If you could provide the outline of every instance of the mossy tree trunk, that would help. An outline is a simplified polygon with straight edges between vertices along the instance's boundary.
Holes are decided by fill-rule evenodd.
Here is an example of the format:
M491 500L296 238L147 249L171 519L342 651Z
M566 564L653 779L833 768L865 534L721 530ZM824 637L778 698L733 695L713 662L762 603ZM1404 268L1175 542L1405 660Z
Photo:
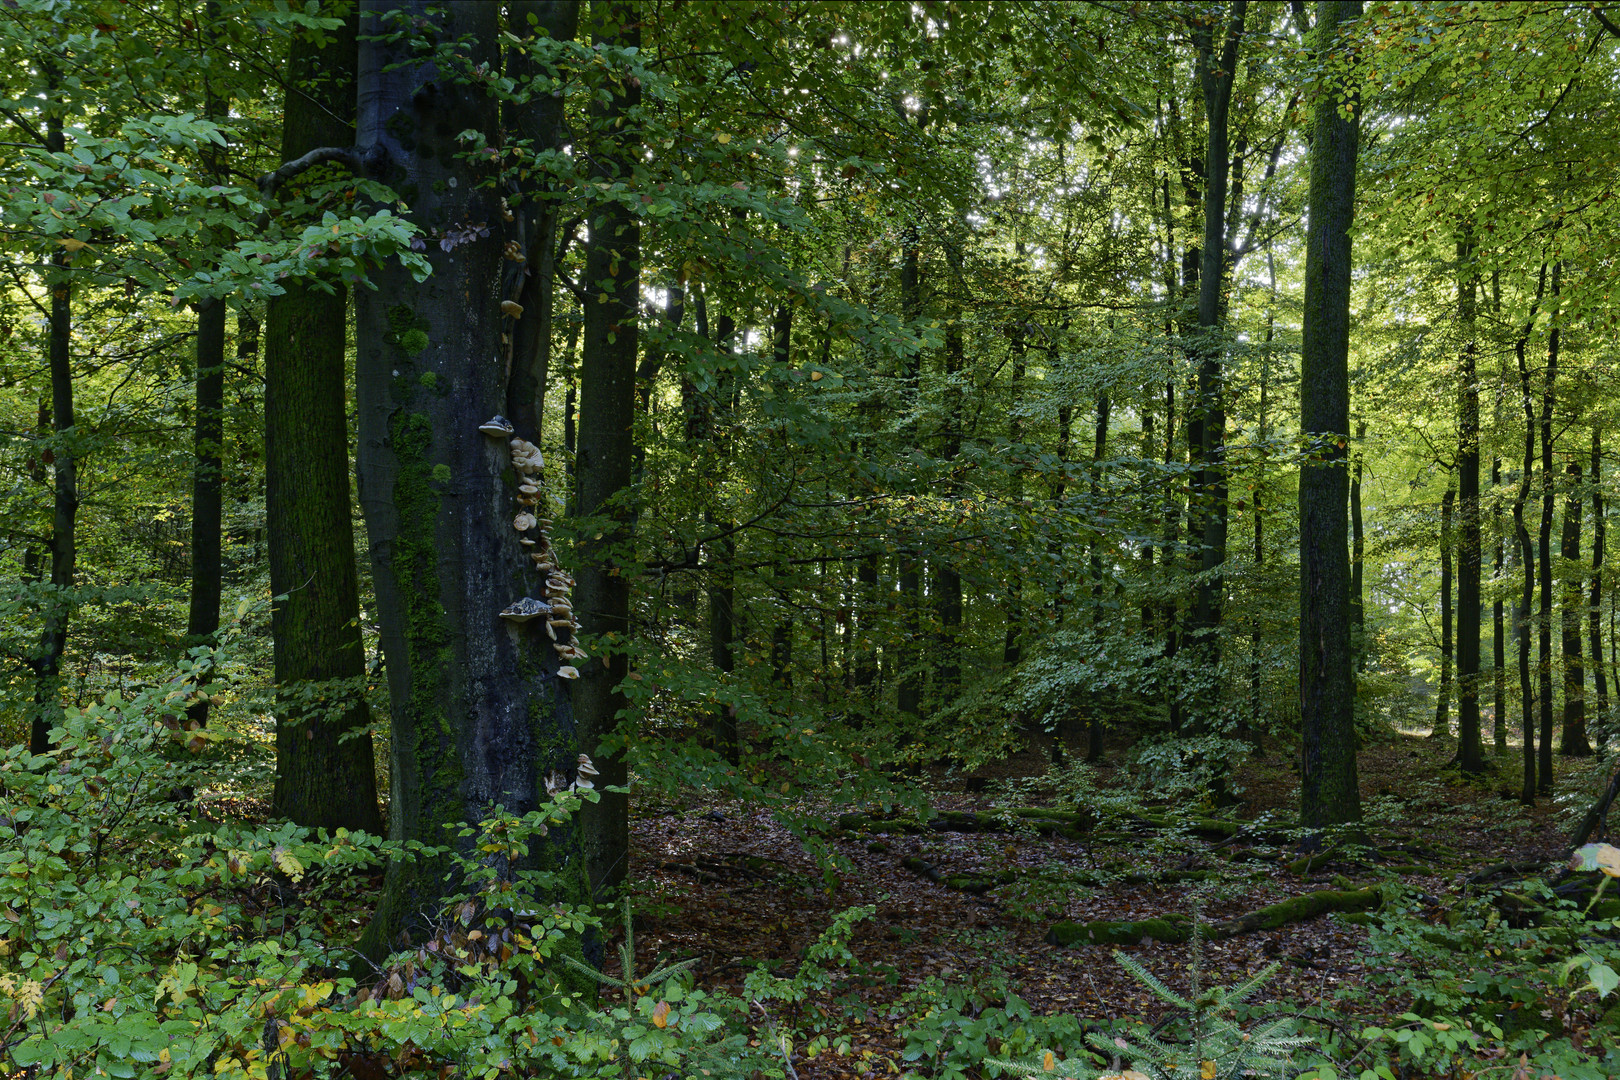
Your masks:
M501 610L524 596L543 597L545 584L513 528L517 479L506 440L481 435L478 426L513 400L512 371L503 344L502 280L505 244L522 239L504 214L487 165L470 164L457 137L464 129L497 132L498 105L457 71L439 69L414 48L425 38L461 42L462 63L498 71L498 5L367 0L361 7L357 145L368 174L397 191L411 221L422 230L432 274L421 283L397 260L382 264L356 299L360 496L366 519L392 713L391 837L437 845L456 842L445 826L484 817L493 804L520 815L544 800L543 779L550 770L568 771L586 745L576 735L569 696L558 680L558 659L539 620L517 624L500 617ZM361 944L372 957L430 928L446 890L457 885L447 859L392 864L376 915ZM580 889L564 899L583 899L582 862L571 837L553 829L552 843L532 857L572 874ZM392 41L386 31L409 30Z
M364 701L365 656L361 639L348 464L347 377L345 369L347 293L340 284L330 293L300 282L267 302L265 341L265 414L266 506L271 582L275 680L281 696L276 729L277 766L271 813L305 826L382 832L369 710ZM341 104L354 101L358 16L353 14L320 45L303 34L291 42L282 144L283 161L291 161L318 147L353 144L352 109L345 114Z
M624 785L628 775L622 740L612 739L627 701L617 688L629 670L625 647L630 625L630 587L619 565L630 539L633 510L629 500L632 475L641 244L639 221L623 202L606 199L592 207L584 279L601 287L585 306L580 378L580 413L577 456L577 514L593 521L580 546L579 599L582 627L600 656L582 669L575 700L582 743L596 757L602 784ZM635 166L638 135L631 118L641 103L638 83L616 79L592 102L590 120L596 178L611 183L629 179ZM626 878L628 846L628 799L624 794L604 794L601 802L587 809L583 829L591 887L599 894L613 892ZM606 47L640 48L640 5L620 2L592 8L593 42Z
M1348 87L1336 86L1319 92L1311 150L1301 378L1301 429L1312 446L1302 465L1299 484L1301 581L1300 689L1303 762L1301 793L1301 825L1314 830L1361 821L1353 707L1355 690L1350 631L1350 571L1347 538L1347 439L1349 424L1348 346L1354 200L1359 131L1359 101ZM1316 52L1320 64L1340 47L1340 26L1361 16L1361 0L1324 0L1318 4ZM1348 91L1350 116L1340 111L1344 91Z

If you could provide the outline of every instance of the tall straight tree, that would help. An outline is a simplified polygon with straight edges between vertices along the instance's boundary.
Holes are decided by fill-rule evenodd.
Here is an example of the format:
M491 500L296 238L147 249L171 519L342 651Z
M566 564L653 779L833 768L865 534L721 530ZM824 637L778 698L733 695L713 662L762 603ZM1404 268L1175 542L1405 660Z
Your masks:
M512 398L512 368L504 362L503 333L517 313L502 293L505 244L521 240L500 206L503 193L458 137L467 129L496 133L499 112L480 75L499 68L499 6L492 4L431 5L425 0L367 0L361 8L356 159L368 175L398 191L403 212L432 242L424 246L432 273L419 282L403 259L384 262L356 298L360 496L366 519L392 710L391 837L437 845L450 841L446 825L484 818L492 805L522 815L543 801L546 776L570 770L586 746L576 736L569 700L543 620L516 622L501 613L523 598L554 599L560 594L521 543L524 514L515 497L519 479L535 477L533 455L479 429ZM446 860L392 863L375 916L360 944L370 956L423 931L453 880ZM576 895L585 885L573 835L553 828L550 843L530 859L563 867ZM457 42L437 53L423 45Z
M1458 314L1464 337L1460 355L1458 489L1459 532L1458 563L1457 640L1458 766L1464 773L1479 773L1484 767L1479 704L1482 554L1479 483L1480 461L1480 426L1475 335L1478 283L1471 229L1465 229L1458 241Z
M1593 707L1588 718L1601 736L1609 730L1608 682L1603 659L1601 628L1602 593L1606 538L1602 484L1602 454L1600 426L1593 424L1590 479L1591 480L1593 523L1593 542L1590 589L1588 604L1589 641L1594 694Z
M305 826L381 831L369 713L358 684L365 677L348 469L347 376L345 369L347 294L340 284L328 291L295 281L267 302L265 341L265 471L275 679L282 696L276 731L277 765L271 812ZM318 147L352 145L358 17L356 12L320 42L300 33L290 44L282 142L283 161L293 161ZM345 703L336 711L313 706L311 684L347 680L349 685L321 688L320 699Z
M1347 529L1349 394L1348 359L1352 242L1360 108L1348 77L1326 80L1316 103L1311 149L1301 377L1301 430L1310 445L1299 480L1301 582L1300 692L1303 753L1301 825L1312 831L1361 821L1354 724L1355 685L1350 629L1350 575ZM1361 0L1320 0L1314 42L1317 64L1339 66L1348 60L1343 26L1361 16Z
M609 652L582 671L575 698L582 742L593 755L616 727L627 700L617 688L627 676L628 658L623 648L630 625L630 583L616 565L629 538L633 507L627 502L632 479L641 246L639 221L624 201L608 197L592 206L585 275L593 290L585 306L580 378L580 420L577 456L577 512L581 518L597 518L580 547L579 596L582 630ZM605 187L629 180L637 158L635 115L640 109L640 82L626 75L611 79L605 91L592 98L590 121L595 180ZM628 800L625 794L605 794L584 818L585 856L593 891L613 890L626 878L628 845ZM604 49L639 49L641 41L640 4L623 2L596 6L591 11L593 44ZM598 756L602 784L623 785L628 777L622 748Z
M1579 460L1572 460L1565 466L1570 485L1566 496L1561 536L1562 578L1561 617L1561 656L1563 668L1564 703L1560 740L1560 753L1565 756L1583 757L1591 755L1592 749L1587 736L1587 721L1585 705L1585 683L1581 641L1584 603L1579 549L1582 512L1582 468Z
M1547 280L1546 267L1544 263L1539 271L1535 299L1514 343L1519 381L1520 398L1525 422L1520 478L1512 506L1515 535L1519 546L1522 582L1515 613L1518 670L1521 701L1522 777L1520 800L1524 805L1533 805L1538 791L1537 774L1535 698L1530 659L1530 614L1535 595L1537 552L1526 521L1526 510L1530 495L1536 452L1536 431L1534 398L1526 351Z
M1225 561L1228 529L1227 481L1225 457L1225 389L1224 346L1219 336L1224 317L1228 264L1226 208L1232 159L1229 127L1230 109L1247 8L1246 0L1233 0L1224 19L1217 11L1194 26L1193 34L1206 122L1205 179L1202 201L1204 229L1198 285L1197 392L1190 411L1189 446L1194 459L1194 479L1203 532L1197 540L1199 578L1191 625L1193 643L1202 653L1206 673L1218 670L1224 581L1221 571ZM1219 694L1213 689L1203 694L1194 722L1204 727L1213 723Z
M1440 505L1439 550L1441 565L1439 590L1440 620L1440 659L1435 718L1429 738L1444 739L1450 736L1450 721L1449 710L1453 689L1454 623L1453 589L1454 567L1453 524L1456 490L1451 484L1448 475L1448 484Z
M1561 339L1559 304L1562 262L1554 262L1551 273L1552 322L1548 331L1547 360L1544 374L1540 428L1542 504L1538 535L1541 558L1538 581L1540 591L1537 615L1538 688L1539 701L1538 794L1551 796L1553 789L1553 672L1551 636L1552 632L1553 590L1551 540L1555 506L1554 439L1553 416Z

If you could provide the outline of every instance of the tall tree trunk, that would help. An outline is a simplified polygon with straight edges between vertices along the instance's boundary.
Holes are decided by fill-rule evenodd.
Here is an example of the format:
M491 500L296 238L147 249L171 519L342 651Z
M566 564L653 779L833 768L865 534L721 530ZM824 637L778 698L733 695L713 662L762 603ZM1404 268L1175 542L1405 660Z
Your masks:
M1319 91L1311 150L1301 380L1301 431L1314 446L1302 465L1299 484L1301 581L1300 686L1302 741L1301 826L1312 831L1361 821L1353 708L1355 687L1349 627L1350 573L1347 539L1347 471L1345 439L1349 426L1348 346L1354 200L1360 112L1355 92L1344 86ZM1360 17L1361 0L1323 0L1318 5L1315 51L1324 59L1337 49L1340 24ZM1342 91L1348 91L1352 112L1348 118L1341 113Z
M1520 482L1511 507L1523 574L1521 591L1516 610L1515 631L1522 714L1522 782L1520 801L1525 805L1533 805L1538 791L1535 727L1535 697L1532 685L1529 624L1536 583L1536 551L1526 523L1526 514L1535 462L1536 444L1536 420L1530 372L1527 364L1526 349L1546 283L1546 267L1543 263L1539 274L1536 295L1530 313L1515 342L1521 400L1525 423Z
M1609 718L1608 682L1603 657L1601 630L1603 567L1605 556L1606 529L1602 483L1602 456L1600 426L1594 423L1592 435L1591 469L1593 526L1592 572L1588 605L1588 622L1591 666L1593 674L1594 706L1589 718L1600 734L1600 745L1611 733Z
M922 656L918 646L921 632L922 578L922 559L912 538L902 536L899 556L899 598L903 631L898 656L897 709L904 714L914 717L920 713L923 682ZM907 226L902 250L901 287L902 317L908 325L914 324L922 312L919 231L915 223ZM920 354L912 353L905 358L901 375L904 418L901 429L906 443L915 440L919 402Z
M1196 477L1202 524L1199 563L1201 575L1196 594L1192 624L1203 670L1195 722L1203 729L1214 730L1220 707L1220 644L1228 522L1225 428L1224 344L1219 337L1224 322L1227 275L1226 208L1228 179L1232 164L1229 128L1229 111L1247 5L1245 0L1233 0L1225 26L1215 19L1195 25L1193 36L1198 52L1198 73L1205 106L1207 141L1205 157L1204 220L1198 306L1198 378L1194 408L1198 435Z
M222 588L222 481L224 393L227 305L223 297L203 300L197 304L191 523L191 574L186 645L191 648L215 645ZM221 148L209 144L201 153L202 171L217 183L227 182ZM223 121L226 106L205 74L204 115ZM205 726L209 709L207 695L199 695L187 709L189 725ZM207 4L208 19L216 25L219 15L217 3ZM211 680L211 663L199 673L199 681Z
M1009 388L1008 441L1015 447L1022 444L1024 436L1022 409L1022 394L1027 372L1027 346L1024 323L1020 317L1011 330L1009 349L1011 354L1012 370ZM1021 642L1026 629L1024 625L1026 617L1023 606L1023 581L1015 566L1006 585L1005 626L1002 654L1003 664L1009 668L1019 663L1022 656ZM1011 498L1016 505L1023 493L1022 467L1015 467L1012 477ZM1021 242L1017 254L1023 255Z
M1103 462L1106 455L1111 403L1108 394L1098 395L1096 406L1090 492L1092 506L1101 506L1101 482ZM1102 618L1103 569L1097 541L1094 537L1090 544L1090 571L1093 582L1093 626L1099 625ZM1100 710L1093 709L1089 718L1086 762L1093 763L1101 760L1103 753L1103 727Z
M1350 608L1352 647L1356 672L1365 671L1366 660L1364 578L1365 543L1362 500L1363 452L1367 428L1366 421L1358 421L1350 484L1351 564L1351 583Z
M937 685L933 696L937 706L947 706L955 700L961 689L961 630L964 613L964 598L961 574L948 550L934 564L931 581L940 628L938 642ZM940 460L954 474L944 488L946 499L960 499L961 487L954 477L963 442L963 392L958 380L965 365L965 351L960 307L965 286L957 259L952 285L956 294L952 299L953 309L945 327L943 407Z
M265 337L265 472L275 680L279 698L272 814L305 826L382 832L369 710L364 700L365 658L361 635L348 465L347 376L345 368L347 292L340 283L329 293L302 282L291 282L285 294L267 301ZM353 145L352 110L341 111L342 103L353 102L359 16L353 14L318 45L312 36L300 34L291 42L281 155L291 162L317 147Z
M400 193L410 220L426 233L452 242L426 245L432 275L418 283L403 263L389 260L372 272L373 289L356 295L360 496L365 513L392 710L391 837L439 845L447 823L479 820L493 805L520 816L541 804L548 772L570 773L580 752L596 753L598 730L577 734L567 693L558 681L559 658L539 621L515 622L500 613L525 596L560 601L567 591L532 561L514 525L518 477L539 477L532 459L479 429L511 399L509 374L496 362L509 321L502 314L503 248L507 237L498 197L464 159L457 135L469 128L493 133L499 120L496 101L423 58L422 39L458 41L466 63L498 70L498 6L479 4L431 6L424 0L367 0L362 4L356 141L369 175ZM392 863L375 916L360 945L372 957L425 932L443 897L460 886L447 860ZM553 828L549 844L530 853L529 866L569 869L562 899L584 901L577 830ZM456 223L488 223L494 236L455 239L444 232ZM600 761L600 785L622 782L623 773ZM592 619L603 607L597 593L577 605ZM409 20L399 35L387 13L402 8ZM610 425L627 439L629 406ZM604 245L616 238L610 227L592 230ZM618 681L596 664L595 683ZM600 261L590 280L613 277ZM633 370L622 376L627 401L632 390ZM634 348L633 324L619 339ZM619 267L618 281L636 279Z
M1458 767L1465 773L1478 773L1484 769L1479 702L1482 553L1479 480L1480 462L1480 422L1474 330L1477 310L1478 273L1473 265L1474 249L1470 230L1458 240L1459 280L1459 318L1465 338L1460 359L1460 383L1458 483L1460 542L1458 553L1457 664L1458 692Z
M1500 583L1505 581L1506 565L1506 540L1502 520L1500 499L1497 495L1493 500L1493 526L1496 538L1494 547L1493 580L1499 583L1493 605L1493 670L1494 698L1492 740L1494 753L1503 754L1507 749L1507 723L1505 609ZM1491 478L1493 491L1502 487L1501 456L1493 456ZM1498 415L1498 428L1502 427Z
M707 562L707 589L708 627L711 665L721 676L729 676L735 669L735 647L738 634L734 581L735 541L729 533L716 544L711 545ZM717 380L713 406L707 410L707 440L716 460L725 460L728 454L731 419L732 377L722 373ZM710 718L710 743L715 752L732 765L740 764L740 750L736 710L733 705L717 702ZM721 352L730 352L736 331L736 321L728 314L717 319L716 344ZM717 522L712 510L705 510L704 524L712 529ZM727 516L718 523L729 529L731 522Z
M50 732L61 720L61 668L66 649L68 627L75 605L70 597L76 582L76 516L78 507L77 462L72 437L75 424L74 390L71 360L73 282L69 253L63 248L52 255L44 280L50 295L48 323L48 359L51 383L49 419L53 438L50 452L53 477L50 590L42 604L42 622L38 646L31 662L35 684L35 710L30 727L30 751L43 755L51 750ZM57 69L54 61L46 64L45 71L51 99L46 116L45 150L59 156L65 149L62 113L55 100Z
M1441 619L1439 681L1436 698L1436 714L1430 737L1437 739L1449 738L1450 732L1449 707L1453 689L1453 672L1452 668L1454 635L1453 620L1453 521L1456 492L1450 485L1448 476L1448 486L1440 505L1440 544L1441 570L1439 592Z
M633 455L634 377L638 346L641 239L639 220L623 202L609 199L594 207L584 276L587 281L614 284L586 305L581 366L578 467L578 513L581 518L608 517L580 546L579 589L582 631L611 654L583 671L574 697L582 741L589 752L597 754L602 786L627 783L627 764L622 750L604 746L628 701L616 688L627 676L630 620L629 578L619 572L631 509L627 504ZM613 80L606 96L593 98L591 117L595 179L612 183L630 178L639 152L635 115L641 106L640 84L634 79ZM584 817L587 866L594 896L614 895L626 876L628 851L628 797L607 793ZM591 9L594 42L603 45L638 49L641 41L641 4L622 1Z
M1570 488L1566 496L1561 541L1562 596L1561 601L1562 627L1561 656L1564 672L1564 704L1559 752L1566 757L1589 757L1592 752L1586 729L1585 693L1581 635L1583 607L1579 548L1583 502L1581 488L1582 469L1578 460L1571 460L1566 467Z
M1551 534L1555 510L1555 481L1553 467L1553 414L1561 333L1557 308L1560 291L1561 263L1555 262L1552 268L1550 289L1553 299L1553 321L1548 334L1548 353L1544 379L1540 425L1542 508L1538 537L1541 560L1539 571L1540 601L1538 611L1538 688L1540 695L1540 742L1538 758L1538 793L1551 796L1553 788L1553 732L1554 724L1551 639L1553 596Z

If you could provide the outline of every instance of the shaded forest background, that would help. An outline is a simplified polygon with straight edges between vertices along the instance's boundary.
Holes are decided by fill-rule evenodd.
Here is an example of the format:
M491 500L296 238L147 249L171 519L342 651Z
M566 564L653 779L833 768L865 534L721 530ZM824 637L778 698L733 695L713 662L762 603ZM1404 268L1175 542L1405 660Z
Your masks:
M1605 533L1611 498L1620 15L1597 4L967 3L139 3L15 1L2 4L0 524L4 859L0 989L11 1002L0 1060L48 1072L420 1075L808 1069L1051 1072L1240 1070L1311 1047L1287 1075L1532 1067L1515 1055L1554 1039L1546 1074L1612 1076L1613 911L1604 906L1614 746L1620 591ZM1507 957L1431 996L1403 986L1404 1028L1366 999L1327 1007L1298 1046L1259 1026L1217 1054L1226 1001L1154 987L1140 1005L1184 1017L1165 1048L1096 1057L1098 1028L1013 1015L1008 993L938 988L911 1018L956 1016L914 1055L895 1027L863 1053L824 1016L862 963L846 945L884 900L855 894L787 967L633 975L636 929L669 917L666 877L771 879L761 852L703 863L647 832L665 814L672 830L750 820L812 894L870 881L880 854L938 889L997 897L1060 946L1198 942L1186 920L1080 917L1060 899L1177 873L1219 941L1254 932L1315 873L1322 904L1377 924L1348 948ZM1388 805L1419 775L1452 793L1423 804L1441 820L1471 799L1512 823L1447 852ZM1001 835L1019 820L1017 871L891 846L917 834ZM1316 550L1345 560L1333 617L1310 607ZM1306 632L1333 679L1301 694L1302 573ZM1347 1034L1328 1023L1341 1011L1408 1034ZM1096 859L1091 844L1138 844L1144 864ZM1277 880L1229 876L1236 843Z

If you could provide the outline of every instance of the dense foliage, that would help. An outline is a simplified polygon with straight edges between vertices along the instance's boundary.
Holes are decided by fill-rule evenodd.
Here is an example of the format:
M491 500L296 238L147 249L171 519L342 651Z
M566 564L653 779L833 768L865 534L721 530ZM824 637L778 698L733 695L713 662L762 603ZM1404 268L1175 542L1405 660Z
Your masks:
M1426 730L1526 805L1547 800L1578 756L1613 774L1620 593L1604 537L1616 472L1605 449L1614 363L1620 14L1593 3L1150 4L527 0L444 6L388 0L10 0L0 4L0 655L1 1063L45 1075L603 1075L793 1073L807 1050L849 1049L825 1007L869 975L847 945L868 909L846 911L789 974L752 967L739 994L706 987L681 963L636 976L629 824L638 804L712 797L772 813L815 858L828 890L849 870L840 813L928 815L924 770L966 775L1035 745L1053 764L1049 830L1231 829L1245 760L1283 748L1304 762L1297 853L1388 862L1359 799L1355 750L1396 731ZM1386 874L1370 946L1421 958L1410 1020L1352 1032L1265 1000L1264 977L1185 999L1125 954L1122 960L1185 1024L1123 1035L944 980L906 990L907 1059L938 1074L1189 1075L1458 1069L1564 1032L1531 1016L1549 999L1611 1002L1616 914L1591 882L1610 872L1589 846L1581 892L1561 881L1458 904L1443 930ZM1560 1077L1612 1075L1613 1058L1577 1040L1545 1051ZM1570 849L1606 839L1608 802L1584 783ZM1063 868L1002 898L1011 911L1081 887ZM1129 782L1095 789L1073 758L1129 764Z

